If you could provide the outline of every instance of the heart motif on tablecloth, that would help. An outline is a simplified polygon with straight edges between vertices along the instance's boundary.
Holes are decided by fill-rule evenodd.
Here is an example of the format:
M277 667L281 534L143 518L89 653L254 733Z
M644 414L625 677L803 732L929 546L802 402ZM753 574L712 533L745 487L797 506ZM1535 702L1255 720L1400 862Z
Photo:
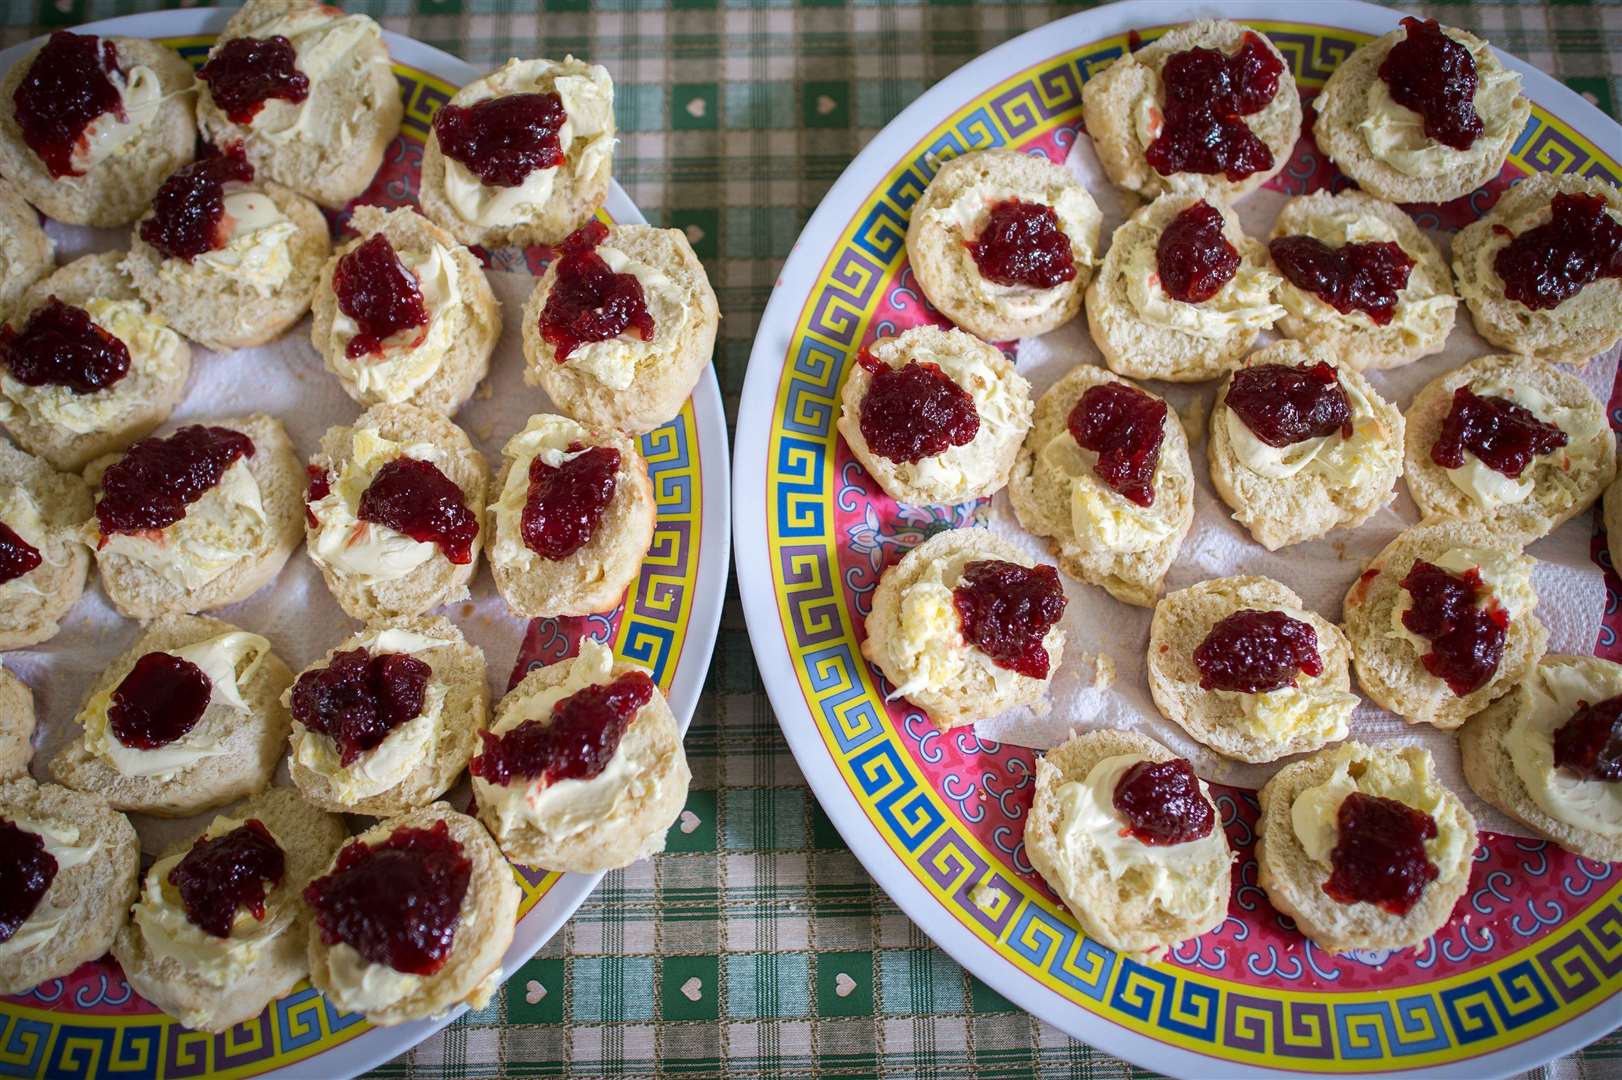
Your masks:
M857 984L851 976L844 972L837 972L835 980L835 992L838 997L843 998L848 997L855 989Z
M683 810L678 820L680 831L684 834L691 834L700 826L701 820L691 810Z
M537 1004L548 994L546 989L538 980L530 980L526 983L525 992L525 1001L532 1005Z
M706 112L706 100L701 97L690 99L685 107L688 114L695 118L703 118Z
M834 99L827 95L820 95L816 100L815 104L816 112L820 115L828 115L835 111L837 104Z
M698 1002L702 996L702 980L695 976L688 979L680 986L680 991L690 1002Z

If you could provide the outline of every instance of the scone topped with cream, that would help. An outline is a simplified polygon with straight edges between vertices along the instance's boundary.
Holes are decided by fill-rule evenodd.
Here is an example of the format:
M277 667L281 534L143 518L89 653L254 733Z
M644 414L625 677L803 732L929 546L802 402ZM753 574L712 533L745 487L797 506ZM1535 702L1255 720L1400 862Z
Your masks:
M400 89L377 23L363 15L345 13L312 0L249 0L229 20L198 73L197 121L205 139L218 147L241 143L252 165L265 178L284 185L327 207L339 208L366 190L399 126L403 110Z
M1435 20L1407 17L1398 28L1362 46L1339 64L1313 103L1317 113L1313 138L1339 169L1372 195L1395 202L1441 203L1467 194L1497 176L1530 115L1530 103L1521 93L1521 77L1498 62L1489 43L1459 28L1440 26Z
M90 551L82 536L82 526L92 507L89 488L77 474L56 472L49 464L0 439L0 649L21 648L47 640L56 634L60 622L81 598L90 562Z
M503 67L460 89L435 115L423 158L418 200L425 214L463 243L488 246L556 244L587 222L603 202L609 187L616 134L613 84L606 69L568 56L563 61L510 59Z
M960 327L989 342L1043 334L1071 320L1080 310L1083 294L1099 256L1100 211L1076 175L1044 158L1007 150L984 150L965 153L943 164L911 210L906 240L909 265L929 302Z
M842 388L838 430L856 457L890 497L903 504L954 504L991 495L1005 486L1020 446L1030 426L1032 407L1028 383L999 349L961 331L922 325L873 342L859 353Z
M25 201L15 185L0 177L0 319L9 318L29 288L51 272L54 255L54 244L41 225L38 213Z
M631 435L649 431L677 416L712 357L719 315L717 301L702 265L683 231L642 225L608 226L594 218L564 240L524 307L522 329L526 383L542 387L560 411L587 423L614 427Z

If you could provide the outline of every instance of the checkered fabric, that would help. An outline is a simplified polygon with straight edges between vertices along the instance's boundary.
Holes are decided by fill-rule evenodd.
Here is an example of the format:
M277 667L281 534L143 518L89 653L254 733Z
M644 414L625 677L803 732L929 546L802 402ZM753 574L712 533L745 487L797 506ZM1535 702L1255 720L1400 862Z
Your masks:
M664 855L609 876L569 923L489 1004L373 1074L377 1076L567 1076L1072 1077L1100 1080L1147 1074L1030 1018L946 957L873 884L818 807L779 732L752 657L735 589L731 586L713 668L686 743L694 777L689 803ZM614 75L620 133L615 176L652 222L685 229L709 271L724 314L716 364L729 414L734 416L753 336L781 263L811 212L854 154L897 112L953 69L1012 36L1086 5L1010 4L895 5L827 0L686 0L661 3L510 0L349 0L387 26L486 67L512 56L575 54L607 65ZM1615 117L1622 94L1622 8L1616 0L1404 4L1479 34L1561 79ZM0 37L8 45L59 26L161 6L148 0L16 0L5 5ZM1567 1078L1622 1077L1622 1037L1613 1036L1531 1075ZM1313 2L1278 3L1278 17L1310 18Z

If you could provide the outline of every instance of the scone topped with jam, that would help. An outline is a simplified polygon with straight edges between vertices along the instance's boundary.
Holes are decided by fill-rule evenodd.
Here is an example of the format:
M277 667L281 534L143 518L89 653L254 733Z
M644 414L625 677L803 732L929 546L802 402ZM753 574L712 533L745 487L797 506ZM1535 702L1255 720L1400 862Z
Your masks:
M92 505L89 489L78 475L62 472L4 441L0 441L0 649L20 648L50 639L83 593L91 555L81 532Z

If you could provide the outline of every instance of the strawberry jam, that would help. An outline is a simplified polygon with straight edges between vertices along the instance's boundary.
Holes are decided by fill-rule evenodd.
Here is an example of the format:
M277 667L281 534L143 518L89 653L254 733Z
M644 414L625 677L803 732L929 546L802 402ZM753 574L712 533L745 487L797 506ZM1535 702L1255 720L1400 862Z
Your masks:
M1024 285L1034 288L1050 288L1074 279L1076 274L1071 243L1061 228L1055 211L1048 205L1016 199L1007 199L993 206L978 239L968 242L968 248L982 276L1004 286Z
M482 753L470 762L470 773L496 786L508 785L513 779L539 779L547 785L566 779L589 780L601 774L615 754L632 719L651 699L655 688L647 673L632 670L607 683L588 686L556 703L549 719L531 718L499 736L481 730Z
M1172 54L1164 63L1161 78L1164 88L1163 127L1146 151L1147 162L1162 176L1183 172L1221 174L1235 182L1273 167L1273 153L1242 118L1262 110L1276 95L1283 64L1254 33L1246 33L1242 47L1231 57L1212 49L1196 48Z
M121 121L126 118L120 90L111 77L116 73L123 81L113 41L57 30L36 56L14 93L15 119L25 143L35 152L53 178L84 175L73 163L74 152L87 144L87 129L102 115L113 112Z
M1314 294L1343 315L1357 309L1367 315L1374 324L1384 326L1390 323L1399 298L1398 294L1407 284L1414 262L1396 242L1351 243L1334 249L1311 236L1298 235L1273 239L1268 247L1281 274L1298 288Z
M577 455L553 467L536 456L529 464L529 485L520 521L520 533L526 547L545 558L554 561L567 558L591 540L617 489L617 475L621 462L620 451L610 447L595 446L586 448L575 442L567 451Z
M935 363L912 361L894 369L864 351L857 360L873 377L860 405L859 428L871 451L892 461L913 463L972 442L979 430L979 417L974 399Z
M0 584L4 584L28 573L40 566L43 560L40 552L4 523L0 521Z
M225 471L239 460L254 455L254 442L246 435L227 428L189 425L165 438L147 438L136 443L102 475L102 495L95 508L102 535L160 530L186 517L186 507L218 484Z
M1323 887L1324 892L1339 903L1371 903L1394 915L1403 916L1418 902L1427 884L1438 877L1438 868L1429 861L1423 842L1439 835L1433 817L1400 801L1353 791L1341 803L1337 812L1337 842L1330 855L1332 872Z
M608 236L607 226L595 219L579 229L562 243L554 282L539 319L540 336L555 348L555 360L562 364L580 346L613 339L631 331L644 341L653 339L655 328L641 283L634 274L614 272L594 248Z
M1159 461L1167 409L1165 402L1122 382L1108 382L1087 388L1066 419L1069 432L1080 446L1099 455L1092 469L1101 482L1136 505L1147 507L1154 503L1153 477Z
M420 542L435 544L443 556L454 564L465 565L472 560L472 545L478 534L478 517L467 507L463 491L431 462L403 456L388 462L380 468L359 500L356 516L360 521L384 525Z
M1430 642L1432 649L1420 658L1428 673L1444 681L1457 696L1465 696L1489 682L1498 667L1506 644L1509 619L1507 611L1495 601L1485 608L1477 607L1484 585L1478 567L1458 576L1422 560L1416 560L1400 585L1412 595L1412 607L1401 616L1405 628Z
M167 881L178 889L187 920L204 932L218 938L229 937L239 908L247 910L256 920L264 920L267 893L285 878L285 855L263 822L252 818L231 831L214 838L200 837L167 875Z
M366 960L408 974L431 975L443 967L453 947L460 910L470 882L472 865L443 819L426 829L401 826L376 846L355 840L341 850L332 871L307 885L302 896L313 909L322 940L328 947L346 943Z
M320 525L311 505L327 497L331 490L331 475L325 468L313 464L307 466L307 488L305 496L305 517L310 527L315 528Z
M166 652L151 652L141 656L113 692L107 712L109 728L120 743L136 750L153 750L170 744L186 735L201 719L211 699L212 682L195 663Z
M1479 78L1474 58L1467 47L1445 34L1435 20L1409 17L1402 20L1407 35L1392 47L1377 72L1387 86L1392 100L1422 116L1425 135L1456 150L1467 150L1483 132L1483 123L1473 104Z
M0 362L18 382L28 386L61 385L80 395L106 390L128 374L131 359L125 342L94 323L84 309L64 304L52 295L45 304L31 312L20 333L8 325L0 327Z
M1518 235L1495 255L1493 267L1504 283L1506 297L1534 310L1550 310L1600 278L1622 278L1622 224L1606 212L1607 203L1600 195L1560 193L1552 197L1550 221Z
M346 356L351 359L383 353L386 342L397 335L419 330L407 347L412 349L426 337L429 315L417 278L400 260L386 235L377 233L338 260L334 270L333 285L339 309L358 325L358 331L346 345Z
M0 816L0 944L9 941L32 914L49 889L58 871L57 859L46 850L44 839L41 835L22 828L9 819Z
M1431 459L1437 465L1449 469L1463 467L1466 449L1490 468L1512 478L1519 478L1534 459L1567 445L1569 436L1558 426L1542 422L1532 412L1505 398L1493 395L1477 396L1467 385L1455 389L1452 407L1442 424L1438 438L1431 448Z
M1312 438L1328 437L1338 432L1345 438L1352 434L1350 405L1333 366L1323 361L1312 365L1258 364L1235 372L1225 402L1255 436L1269 446L1281 449Z
M254 168L248 162L241 144L237 143L218 155L199 160L176 171L166 179L153 199L152 215L140 224L139 233L142 240L167 257L190 261L199 255L223 247L229 239L229 223L224 211L224 184L228 182L251 182L254 177Z
M1139 761L1123 772L1112 795L1112 803L1127 824L1127 833L1147 845L1162 846L1199 840L1210 834L1215 826L1214 810L1201 789L1191 764L1185 759L1179 758L1161 762Z
M1622 695L1593 704L1582 702L1571 718L1553 733L1554 759L1556 766L1567 769L1584 779L1615 783L1622 782Z
M1189 303L1199 303L1211 298L1235 276L1241 260L1237 251L1224 235L1224 221L1219 210L1202 200L1183 210L1163 230L1157 244L1156 261L1161 288L1173 299Z
M1275 610L1242 609L1227 616L1215 624L1192 654L1202 689L1252 693L1263 693L1296 685L1298 673L1316 677L1324 671L1313 626Z
M197 77L207 83L214 102L234 124L249 125L271 98L296 104L305 100L309 91L309 80L296 66L296 51L286 37L278 35L267 38L235 38L227 42L197 71Z
M561 98L557 93L524 93L485 99L467 107L446 104L439 109L432 122L441 150L446 156L462 164L486 185L511 188L522 184L531 171L559 166L565 161L559 133L567 118Z
M966 564L952 596L964 640L985 654L997 665L1032 678L1047 678L1051 659L1043 643L1047 633L1061 617L1067 602L1055 568L1045 564L1031 567L1000 560L981 560Z
M310 731L328 735L338 748L341 766L347 767L365 753L379 746L393 730L421 715L432 670L429 664L411 655L386 653L371 656L364 648L336 653L325 667L301 673L293 688L290 701L293 719Z

